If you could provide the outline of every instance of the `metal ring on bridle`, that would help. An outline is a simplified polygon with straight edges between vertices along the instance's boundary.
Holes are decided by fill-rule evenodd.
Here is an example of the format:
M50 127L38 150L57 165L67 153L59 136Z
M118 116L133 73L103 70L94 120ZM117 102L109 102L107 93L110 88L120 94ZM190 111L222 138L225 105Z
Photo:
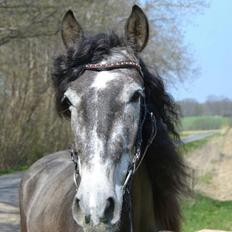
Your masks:
M73 177L76 189L78 188L77 179L79 176L78 160L78 156L77 153L74 148L74 144L73 146L72 144L69 150L71 158L72 162L73 161L75 169Z

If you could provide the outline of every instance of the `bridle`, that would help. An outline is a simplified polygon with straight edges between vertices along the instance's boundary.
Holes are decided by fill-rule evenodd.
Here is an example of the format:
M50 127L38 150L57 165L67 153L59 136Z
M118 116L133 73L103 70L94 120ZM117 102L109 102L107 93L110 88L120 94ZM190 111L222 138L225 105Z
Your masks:
M153 112L149 112L146 104L146 100L144 94L140 94L141 101L140 115L143 115L140 118L135 147L135 155L134 155L131 163L128 168L126 176L124 182L122 186L124 193L127 193L129 202L128 202L130 226L130 232L134 232L133 225L133 216L132 199L131 195L132 181L133 176L139 168L142 163L149 148L157 134L157 130L156 119ZM120 61L122 62L110 63L106 63L88 64L83 67L83 71L87 70L98 71L107 71L115 69L133 68L139 71L139 73L143 79L143 73L141 67L137 62L131 61ZM78 155L76 151L74 146L71 146L69 150L71 158L73 162L75 167L74 176L74 182L77 190L78 188L78 179L79 175L78 160ZM142 135L145 122L148 116L151 122L151 133L142 152L143 139L143 135Z

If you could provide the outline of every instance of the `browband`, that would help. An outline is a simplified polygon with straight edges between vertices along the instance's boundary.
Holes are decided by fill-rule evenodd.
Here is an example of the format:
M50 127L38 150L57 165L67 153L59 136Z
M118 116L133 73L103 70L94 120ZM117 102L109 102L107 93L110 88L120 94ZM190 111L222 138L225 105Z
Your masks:
M110 70L120 68L134 68L141 72L141 67L137 62L129 61L119 61L121 62L109 63L103 64L99 63L95 64L87 64L83 67L87 70L102 71L106 70Z

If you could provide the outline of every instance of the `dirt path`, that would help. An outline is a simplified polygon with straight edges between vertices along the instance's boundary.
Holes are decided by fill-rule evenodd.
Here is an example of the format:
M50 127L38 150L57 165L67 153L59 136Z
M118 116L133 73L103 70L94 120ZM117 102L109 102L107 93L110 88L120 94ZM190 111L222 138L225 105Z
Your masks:
M184 137L183 139L182 137L182 141L184 144L196 141L201 140L210 136L218 132L215 130L210 130L208 131L202 131L198 133L195 132L195 133L189 135Z
M232 137L232 129L225 130L221 135L214 138L208 143L203 147L187 155L187 161L190 167L192 167L195 171L195 190L201 192L209 197L223 201L232 200Z
M19 230L19 220L18 199L18 189L21 178L23 174L21 173L16 173L14 174L4 175L0 176L0 231L3 232L18 232Z

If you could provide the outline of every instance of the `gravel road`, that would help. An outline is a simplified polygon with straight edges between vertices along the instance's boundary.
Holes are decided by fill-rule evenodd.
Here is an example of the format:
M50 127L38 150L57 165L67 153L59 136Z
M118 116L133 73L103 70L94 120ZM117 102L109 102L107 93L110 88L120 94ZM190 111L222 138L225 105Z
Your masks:
M21 178L22 178L23 173L20 172L12 174L0 176L0 232L18 232L19 230L19 219L18 200L18 190Z

